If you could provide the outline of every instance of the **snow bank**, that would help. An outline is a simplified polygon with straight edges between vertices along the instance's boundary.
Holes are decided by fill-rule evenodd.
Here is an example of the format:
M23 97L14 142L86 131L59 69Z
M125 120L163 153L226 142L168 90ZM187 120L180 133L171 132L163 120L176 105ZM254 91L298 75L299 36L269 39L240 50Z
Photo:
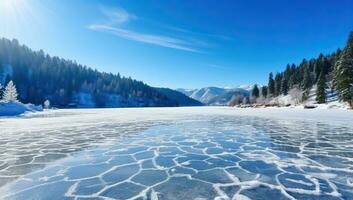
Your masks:
M349 107L348 103L344 102L340 102L338 96L337 92L329 89L328 88L325 90L326 94L326 103L320 104L317 103L316 98L317 97L316 92L316 85L314 85L312 89L309 92L308 99L305 103L305 105L313 105L318 109L349 109Z
M23 114L26 112L34 112L43 111L43 110L42 106L36 106L32 104L23 104L19 102L14 102L10 103L0 102L0 116L15 116Z
M349 109L349 107L348 103L339 101L338 95L335 91L328 89L326 89L326 103L320 104L317 103L316 98L317 97L316 92L316 85L309 91L308 98L305 102L299 103L298 102L301 97L299 99L292 96L290 94L286 95L279 95L279 96L272 99L269 103L281 106L292 105L292 107L299 108L304 108L305 106L309 106L314 107L317 109L341 109L345 110Z

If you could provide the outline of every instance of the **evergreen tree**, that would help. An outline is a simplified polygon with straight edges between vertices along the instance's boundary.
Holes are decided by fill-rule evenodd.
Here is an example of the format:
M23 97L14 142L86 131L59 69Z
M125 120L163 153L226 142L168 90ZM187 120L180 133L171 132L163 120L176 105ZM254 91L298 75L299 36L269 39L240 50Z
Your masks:
M281 94L281 90L282 76L280 73L277 73L275 77L275 96L277 96Z
M49 109L50 107L50 102L51 101L47 100L43 103L45 109Z
M324 68L325 62L324 58L325 59L324 55L321 53L318 58L314 61L314 70L315 82L317 81L322 71L326 70Z
M275 92L275 83L273 78L273 74L271 72L269 75L268 90L268 95L270 96L274 96Z
M317 81L316 99L317 103L322 104L320 103L325 103L326 101L326 91L325 93L326 85L326 79L324 74L324 70L323 72L322 70L319 76L318 83Z
M288 83L287 79L283 76L281 84L281 93L285 95L289 94L288 93Z
M338 92L340 100L343 101L348 102L351 107L353 107L353 32L351 32L346 46L344 50L341 53L340 59L338 61L335 66L334 71L334 83L335 87Z
M14 86L13 81L10 81L7 85L4 92L2 100L5 102L18 102L18 98L17 100L18 95L15 85Z
M252 97L257 98L259 97L259 89L257 85L258 84L255 84L252 91Z
M302 88L303 90L307 90L310 89L311 85L312 87L312 79L310 69L309 67L305 67L304 72L304 74L302 84Z
M261 90L261 93L264 98L267 98L268 88L267 86L263 86Z

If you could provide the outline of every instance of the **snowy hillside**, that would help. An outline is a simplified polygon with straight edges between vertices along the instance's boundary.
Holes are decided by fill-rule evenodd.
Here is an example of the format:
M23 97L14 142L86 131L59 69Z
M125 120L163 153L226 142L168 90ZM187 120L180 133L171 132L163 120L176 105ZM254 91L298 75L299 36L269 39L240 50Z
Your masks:
M277 104L281 106L290 105L295 105L296 107L300 107L309 106L313 108L324 109L345 109L349 108L348 104L339 101L337 92L331 89L327 88L325 92L326 94L326 103L320 104L318 104L316 98L317 98L316 91L316 85L314 85L309 91L307 100L301 103L298 103L298 100L294 99L296 98L290 94L286 95L281 95L277 97L272 99L269 103L272 104Z
M178 91L183 93L188 96L203 103L207 105L228 105L229 101L233 98L231 97L238 95L249 96L251 88L254 86L250 85L240 85L242 86L232 87L226 87L222 88L218 87L207 87L199 89L190 90L186 89L177 89Z
M310 89L307 101L304 102L304 105L313 105L317 107L318 108L326 109L335 108L339 108L343 109L348 108L348 105L339 101L337 92L333 90L327 88L325 92L326 94L326 103L322 104L318 104L316 98L317 98L316 91L316 85L315 85Z
M190 97L194 99L198 100L206 104L208 104L210 101L211 100L217 96L222 94L226 91L222 88L212 87L208 87L206 88L202 88L192 93Z

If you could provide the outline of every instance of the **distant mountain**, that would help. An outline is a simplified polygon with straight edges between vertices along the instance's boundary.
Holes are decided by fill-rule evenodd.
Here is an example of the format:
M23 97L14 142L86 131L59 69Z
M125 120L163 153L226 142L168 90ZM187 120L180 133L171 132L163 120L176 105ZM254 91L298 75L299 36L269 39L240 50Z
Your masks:
M214 98L224 93L226 91L222 88L212 87L208 87L206 88L202 88L193 92L190 97L206 104L210 104L208 103Z
M242 84L244 85L231 86L227 86L223 88L231 90L238 89L243 89L249 91L251 91L253 89L254 85L255 84Z
M188 96L201 102L207 105L228 105L232 98L239 95L244 96L249 96L250 92L252 88L252 85L243 85L245 86L233 87L227 87L223 88L217 87L207 87L199 89L190 90L184 89L177 89L178 91L183 93Z
M233 97L240 96L241 96L245 97L250 95L250 91L244 89L238 88L235 89L227 90L223 93L211 99L208 103L210 105L229 105L229 104Z
M185 95L190 97L191 95L196 89L187 89L179 88L175 90L182 93Z
M180 106L201 106L204 105L200 102L194 99L189 97L181 92L167 88L155 88L156 90L170 99L177 102L176 103Z
M134 107L157 106L178 106L177 102L181 101L179 97L175 100L169 98L154 88L140 81L120 76L120 74L114 74L102 72L93 69L79 64L74 61L64 59L56 57L52 57L42 51L34 51L26 46L22 45L16 40L11 40L0 38L0 84L5 85L12 79L15 84L19 94L19 100L24 103L42 104L45 100L49 100L52 106L59 107Z

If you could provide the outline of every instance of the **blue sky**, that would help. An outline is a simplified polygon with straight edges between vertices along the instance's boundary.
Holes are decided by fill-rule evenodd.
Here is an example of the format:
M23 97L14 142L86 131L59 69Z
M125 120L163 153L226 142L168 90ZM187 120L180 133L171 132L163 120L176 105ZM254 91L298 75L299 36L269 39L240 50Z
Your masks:
M153 86L177 88L196 88L208 86L226 86L253 83L263 84L267 82L269 72L281 71L287 63L298 63L304 58L314 57L321 53L331 53L345 44L349 31L353 30L353 0L295 0L257 0L242 1L226 0L152 0L148 1L110 0L101 1L93 0L0 0L0 37L16 38L22 43L36 50L42 49L51 55L71 59L102 71L117 73L143 81Z

